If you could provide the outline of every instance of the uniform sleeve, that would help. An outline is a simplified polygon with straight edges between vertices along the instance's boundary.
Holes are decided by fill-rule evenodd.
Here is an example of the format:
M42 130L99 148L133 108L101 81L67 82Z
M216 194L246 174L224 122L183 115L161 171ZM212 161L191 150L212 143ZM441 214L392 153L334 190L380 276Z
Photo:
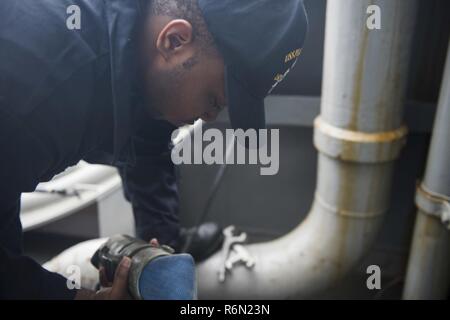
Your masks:
M20 244L21 232L19 216L19 199L14 199L15 205L5 209L5 199L2 199L2 214L7 210L12 211L12 218L8 224L2 226L3 228L0 246L0 299L74 299L77 290L72 290L68 289L65 278L58 274L49 272L43 268L36 262L30 258L25 256L20 253Z
M67 289L65 279L60 275L48 272L32 259L22 255L22 231L20 219L20 199L21 191L32 191L38 182L40 174L45 171L50 162L44 146L39 141L17 118L7 113L4 109L0 108L0 146L1 154L0 177L0 298L7 299L73 299L77 291Z
M139 130L133 141L136 156L134 165L122 166L118 168L123 181L125 196L132 205L136 223L137 236L147 241L156 237L161 243L170 245L176 248L178 244L179 230L179 224L178 209L179 203L176 173L176 169L171 160L170 154L171 150L171 133L176 128L163 121L152 120Z

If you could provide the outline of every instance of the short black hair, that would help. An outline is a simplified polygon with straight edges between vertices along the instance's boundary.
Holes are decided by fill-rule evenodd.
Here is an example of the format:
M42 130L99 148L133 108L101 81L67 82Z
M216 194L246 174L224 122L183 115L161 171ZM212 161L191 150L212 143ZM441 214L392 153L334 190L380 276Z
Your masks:
M200 8L198 4L198 0L150 0L150 10L152 15L167 16L176 19L183 19L187 21L192 25L194 37L199 43L202 49L208 49L215 48L214 40L208 29L207 25L204 19Z

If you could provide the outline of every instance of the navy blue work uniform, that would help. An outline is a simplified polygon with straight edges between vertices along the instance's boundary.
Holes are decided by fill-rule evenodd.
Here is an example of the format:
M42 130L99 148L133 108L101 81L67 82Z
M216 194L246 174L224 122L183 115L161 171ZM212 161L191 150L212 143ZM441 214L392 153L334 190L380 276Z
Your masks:
M137 73L139 29L145 15L144 1L136 0L0 0L0 298L72 299L76 294L76 290L69 290L63 277L45 270L31 259L22 255L20 213L20 197L22 192L32 192L39 182L48 181L56 174L83 159L91 163L110 164L118 167L122 177L125 193L133 206L139 236L145 239L156 237L163 243L176 245L179 229L177 213L178 197L174 167L170 159L170 135L175 128L164 121L151 119L145 111ZM80 29L69 30L66 23L68 17L67 8L75 4L81 9Z

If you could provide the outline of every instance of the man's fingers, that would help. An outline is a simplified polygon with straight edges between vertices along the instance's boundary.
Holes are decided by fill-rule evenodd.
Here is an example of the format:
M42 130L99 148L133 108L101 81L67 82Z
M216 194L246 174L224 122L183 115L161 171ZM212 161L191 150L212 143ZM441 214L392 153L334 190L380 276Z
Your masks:
M106 272L104 267L100 267L99 272L100 285L103 287L111 287L112 285L112 283L107 279Z
M128 295L127 289L128 285L128 274L130 267L131 263L131 259L127 257L124 257L119 265L116 270L112 288L111 291L111 299L125 299Z

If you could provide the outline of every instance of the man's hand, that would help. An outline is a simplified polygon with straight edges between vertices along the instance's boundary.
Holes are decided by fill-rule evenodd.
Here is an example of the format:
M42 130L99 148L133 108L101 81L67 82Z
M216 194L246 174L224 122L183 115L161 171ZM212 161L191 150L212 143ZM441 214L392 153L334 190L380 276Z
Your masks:
M128 274L131 264L131 259L127 257L124 257L118 267L115 273L114 280L111 286L100 290L96 292L90 290L82 289L79 290L75 298L77 300L126 300L131 299L128 293ZM100 270L100 276L102 280L102 270ZM103 271L103 278L104 276L104 269Z
M131 298L128 292L128 274L131 264L131 259L127 257L124 257L118 267L115 273L114 279L112 283L107 280L106 274L104 268L100 268L99 273L100 279L100 283L103 288L97 292L85 289L80 289L77 294L75 298L77 300L130 300ZM152 239L150 242L151 245L159 246L157 239Z

